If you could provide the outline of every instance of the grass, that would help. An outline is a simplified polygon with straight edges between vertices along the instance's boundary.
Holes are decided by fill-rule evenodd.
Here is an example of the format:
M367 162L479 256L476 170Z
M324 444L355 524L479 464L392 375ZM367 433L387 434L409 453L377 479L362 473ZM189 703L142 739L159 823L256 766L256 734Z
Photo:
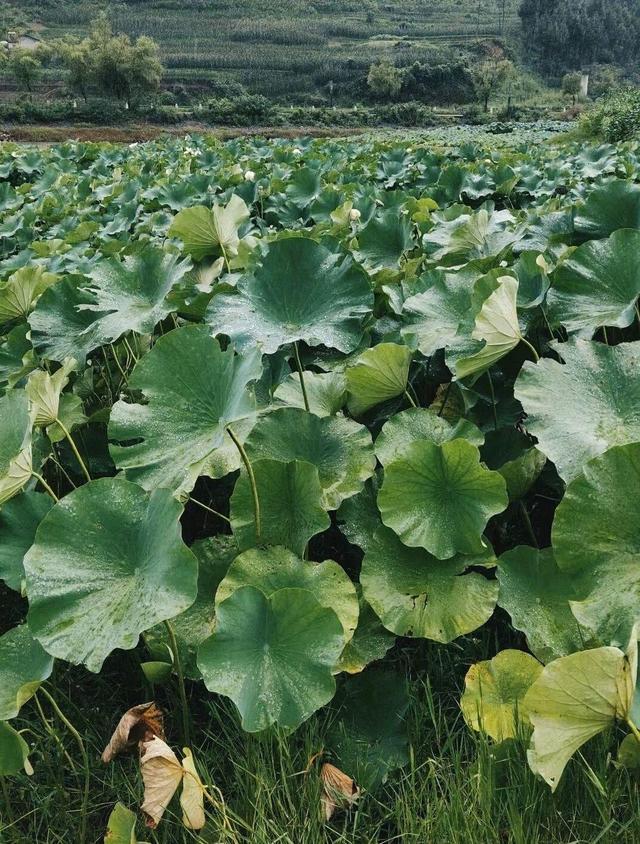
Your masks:
M208 811L207 827L198 835L181 828L178 805L173 803L157 831L146 830L138 823L138 838L154 844L187 844L192 842L230 844L354 844L403 842L457 844L546 844L588 842L592 844L635 844L640 838L640 794L638 783L614 763L612 753L620 737L610 733L594 741L570 763L555 796L525 765L525 741L496 746L471 733L462 721L457 700L468 664L496 652L499 638L515 636L506 629L484 630L449 647L426 642L403 642L392 654L397 669L412 667L407 725L410 743L410 764L390 775L386 784L362 797L355 810L337 813L327 826L320 821L318 766L305 775L310 758L320 751L333 713L320 711L291 736L275 733L256 737L240 731L231 703L204 693L196 683L189 686L194 751L205 784L215 784L224 795L226 814ZM40 691L44 723L33 700L25 706L16 724L32 747L33 776L6 780L8 802L0 803L0 843L5 844L67 844L78 841L83 780L82 759L77 745ZM134 653L119 654L111 658L101 676L60 666L48 687L60 708L81 733L91 761L89 842L101 842L109 814L117 799L134 810L141 800L141 786L135 757L123 757L106 767L98 759L123 709L150 698ZM176 688L156 688L156 698L167 712L168 741L179 747L180 717Z

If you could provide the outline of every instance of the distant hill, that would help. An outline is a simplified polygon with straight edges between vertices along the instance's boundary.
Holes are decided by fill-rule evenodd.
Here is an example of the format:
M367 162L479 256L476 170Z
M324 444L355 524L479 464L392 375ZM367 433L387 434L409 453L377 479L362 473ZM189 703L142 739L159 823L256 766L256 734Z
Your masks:
M294 0L159 0L133 0L110 4L88 0L5 0L4 6L13 4L33 24L43 24L42 37L84 33L88 23L100 8L110 8L115 29L133 35L150 34L160 45L169 83L183 83L191 88L242 85L248 90L274 97L305 94L325 89L330 79L343 86L375 60L386 57L403 66L415 62L448 62L467 53L467 48L480 38L511 38L520 27L517 12L521 0Z

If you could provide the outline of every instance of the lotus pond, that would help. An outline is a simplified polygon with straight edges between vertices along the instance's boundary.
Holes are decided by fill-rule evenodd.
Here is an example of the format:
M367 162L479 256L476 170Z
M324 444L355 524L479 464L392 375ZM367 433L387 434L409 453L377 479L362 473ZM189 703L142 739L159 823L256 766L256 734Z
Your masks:
M0 773L4 801L0 841L153 842L498 840L470 828L442 831L423 804L424 824L410 833L397 812L366 832L358 813L432 772L455 747L451 778L465 768L479 803L504 789L500 772L517 768L543 809L519 829L512 806L495 832L503 841L637 840L640 811L640 694L637 683L640 571L640 146L561 146L517 136L496 148L471 134L441 142L414 134L405 138L219 141L196 136L128 146L71 142L45 149L5 144L0 151ZM314 796L299 818L305 837L280 837L237 800L238 770L276 744L290 768L269 794L291 794L290 776ZM578 780L601 795L618 794L609 817L583 815L578 833L562 813ZM38 807L50 801L73 812L73 834L38 824ZM115 729L99 776L92 770Z

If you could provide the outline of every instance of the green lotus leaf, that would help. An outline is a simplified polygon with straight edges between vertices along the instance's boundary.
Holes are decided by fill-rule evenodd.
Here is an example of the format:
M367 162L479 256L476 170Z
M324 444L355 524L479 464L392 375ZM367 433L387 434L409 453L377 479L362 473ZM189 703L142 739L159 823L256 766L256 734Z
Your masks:
M278 590L268 597L254 587L245 585L217 606L217 621L215 634L200 646L197 663L208 689L231 698L240 712L243 728L250 732L257 732L276 724L287 730L293 730L334 696L335 690L333 671L344 645L344 631L335 611L321 605L311 592L305 589L286 588Z
M0 324L16 319L24 319L31 313L38 299L44 291L58 280L58 276L52 273L46 272L42 266L36 265L22 267L12 274L6 282L0 285Z
M460 702L463 715L467 724L475 730L483 732L499 742L516 737L522 724L529 724L526 709L522 704L526 694L543 670L543 666L531 655L517 650L505 650L498 653L493 659L477 663L471 666L465 678L465 689Z
M70 493L49 511L39 526L34 543L24 560L30 606L28 620L31 631L49 653L74 664L84 663L90 671L98 672L106 658L115 648L131 649L136 645L141 632L164 620L177 616L195 601L197 590L197 560L182 541L179 523L182 508L166 489L147 494L141 487L120 478L103 478L86 484Z
M29 773L32 772L28 759L29 747L20 734L4 721L0 721L0 776L10 776L18 773L24 769Z
M590 239L600 239L608 237L617 230L624 229L640 229L640 190L637 184L629 180L620 179L611 181L593 190L589 195L584 205L577 211L574 221L574 225L577 232Z
M640 294L640 263L636 260L640 247L640 231L623 229L615 232L607 240L592 240L579 247L552 273L552 285L548 295L549 317L554 321L562 323L569 332L582 332L591 335L601 326L627 327L635 318L635 304Z
M464 439L476 446L480 446L484 439L483 433L472 423L462 418L453 425L431 409L417 408L410 408L391 417L383 427L375 442L375 454L383 466L393 461L397 456L401 456L407 446L417 441L428 440L439 445L455 439Z
M406 391L412 352L408 347L390 343L381 343L363 352L346 370L349 410L355 416L360 416L368 410L378 404L401 395Z
M347 770L360 786L370 790L385 780L390 772L409 763L409 740L407 732L406 717L409 706L409 697L406 679L401 673L375 666L356 676L347 678L336 698L337 715L331 724L327 737L327 745L339 761L341 767Z
M567 655L547 665L525 697L524 705L534 729L528 756L530 767L546 781L554 792L570 758L588 740L614 724L616 719L627 720L635 687L637 664L637 653L629 655L614 647L603 647Z
M30 340L28 336L29 326L26 322L12 329L0 343L0 385L6 384L10 387L14 386L37 365Z
M636 773L640 773L640 743L634 734L628 734L623 740L618 749L617 762L627 769Z
M510 501L515 501L524 497L539 477L546 463L546 455L532 445L531 439L514 427L510 426L487 432L485 444L481 450L481 458L488 468L498 471L505 480L506 486Z
M31 422L28 398L23 390L12 390L0 399L0 506L21 491L31 476Z
M308 371L304 373L305 388L310 412L318 416L334 416L339 412L346 402L346 380L344 374L340 372L317 373ZM298 408L305 408L304 398L301 387L298 373L292 373L285 381L280 384L274 393L275 403Z
M142 251L126 256L122 262L114 258L105 258L88 271L89 283L84 279L67 279L48 289L39 300L35 309L29 317L34 347L42 357L61 361L70 356L82 361L91 350L106 343L114 341L127 332L150 333L161 320L171 312L170 293L191 267L189 261L183 261L159 248L146 246Z
M239 241L238 228L251 217L249 210L244 200L233 194L226 206L215 206L211 209L204 206L196 206L181 210L174 218L168 232L168 236L180 238L183 242L185 251L197 262L208 256L221 254L227 258L238 255Z
M260 265L252 275L246 275L238 282L235 293L222 293L214 297L209 306L206 318L214 334L228 335L239 351L259 344L265 353L274 354L281 346L302 340L312 346L323 345L349 354L357 347L363 334L363 320L372 310L373 294L366 274L350 257L346 258L307 238L294 237L273 242Z
M436 277L429 288L406 299L403 306L403 316L407 324L402 329L402 335L409 344L415 344L421 353L426 356L432 356L438 349L450 347L456 340L461 323L468 317L471 307L471 297L473 285L468 277L463 275L459 276L453 273L443 273Z
M559 474L567 483L579 476L585 463L611 447L640 440L640 343L625 343L612 347L585 340L572 340L559 345L555 348L565 361L564 365L549 359L541 360L537 365L526 363L516 381L515 394L527 413L527 429L538 438L540 448L555 464Z
M9 720L17 716L22 706L34 695L41 683L48 679L53 669L53 659L32 636L26 623L10 630L0 637L0 721Z
M136 817L135 813L131 811L118 802L114 807L109 817L107 829L104 840L105 844L138 844L138 840L135 833Z
M370 547L375 530L382 525L377 505L378 484L376 475L366 483L364 489L355 496L343 502L337 514L338 521L342 533L346 536L350 543L359 547L364 551Z
M219 585L227 573L231 563L238 553L237 545L233 537L222 535L197 541L191 546L191 550L198 560L198 578L197 597L191 606L171 621L173 627L182 668L185 675L190 679L197 680L202 678L196 664L197 650L200 644L213 634L215 623L215 599ZM145 642L153 657L157 659L168 660L171 649L170 642L165 625L160 624L145 632L144 636Z
M59 361L72 357L82 363L90 351L102 345L107 340L103 336L98 315L90 307L95 305L96 297L86 289L86 279L81 277L68 277L47 289L38 301L35 308L28 318L33 346L41 358Z
M254 427L245 444L246 451L252 461L267 458L284 462L295 460L305 461L317 467L323 492L322 504L326 510L335 510L345 498L351 497L362 489L364 482L374 473L375 461L370 434L364 426L343 417L320 417L296 408L282 408L263 416Z
M172 663L159 660L157 661L148 661L140 663L140 667L145 678L150 685L162 685L168 682L172 675ZM169 658L169 654L165 649L165 658Z
M21 593L24 579L23 559L33 542L37 528L45 514L50 510L53 503L49 495L26 491L7 502L0 511L0 578L13 590Z
M445 643L478 628L490 618L495 608L498 595L498 583L472 570L471 567L489 567L496 562L490 550L476 556L461 555L443 562L420 549L407 548L388 527L380 526L375 531L365 551L360 578L364 596L387 629L398 635L426 638Z
M382 659L395 643L396 637L382 625L378 617L370 606L364 599L360 585L358 587L359 613L357 626L353 636L344 649L336 669L349 674L359 674L366 666L375 661Z
M286 588L306 589L312 593L321 606L333 609L343 626L345 642L351 639L358 623L359 606L355 587L342 567L330 559L321 563L312 563L302 560L286 548L277 546L264 549L250 549L237 556L230 566L216 593L216 604L220 604L238 589L249 585L260 590L268 597L278 590Z
M470 214L464 213L451 220L435 220L435 225L423 236L423 247L432 260L450 266L459 265L477 259L493 257L522 237L523 232L510 230L514 220L511 212L506 209L492 212L483 208Z
M552 548L540 550L525 546L518 546L499 557L497 573L500 588L498 604L508 612L515 627L525 633L529 649L541 662L546 663L565 655L581 650L593 640L590 632L581 628L571 610L571 603L578 595L571 577L558 568Z
M397 209L388 209L379 216L374 216L358 234L358 258L372 273L385 269L397 270L402 257L414 246L412 238L411 224L408 218L399 214Z
M128 330L143 334L152 332L157 324L171 312L172 308L167 299L172 290L188 272L191 266L188 260L179 261L177 257L159 248L147 245L141 251L126 256L122 262L114 258L103 259L87 273L91 281L87 287L88 291L95 296L95 302L79 306L83 309L96 312L99 323L99 332L104 342L116 340Z
M475 327L471 336L473 340L484 341L485 345L475 354L457 360L455 364L456 377L463 378L485 371L519 345L524 338L519 325L516 303L518 290L518 281L509 275L497 279L499 285L484 301L475 321Z
M570 483L556 512L552 534L552 542L559 567L571 577L581 599L572 603L572 611L581 625L595 632L601 642L625 647L636 624L640 619L640 511L636 500L640 482L640 443L613 448L586 464L582 475Z
M189 492L200 474L216 476L227 474L228 461L215 454L217 449L234 447L225 438L225 428L254 415L255 398L247 386L262 373L260 355L257 349L242 356L236 355L231 347L223 352L217 340L211 337L204 326L189 326L174 330L159 339L151 351L139 361L129 379L129 388L143 392L147 404L131 404L121 400L114 404L109 425L110 452L117 467L125 470L126 477L147 489L167 487L177 494ZM231 471L239 467L232 460Z
M481 553L486 546L481 536L490 517L503 511L508 504L505 483L500 475L482 467L478 448L465 440L457 439L439 445L425 440L412 443L406 447L400 455L385 467L384 480L378 496L378 505L384 524L393 529L407 546L424 548L440 560L448 559L458 553L468 554Z
M252 464L259 500L261 529L259 538L256 533L253 493L248 475L245 471L239 477L230 500L230 519L235 538L241 551L263 544L284 546L302 557L309 539L330 527L330 519L323 505L323 492L317 467L305 461L296 460L287 462L270 459L259 459Z

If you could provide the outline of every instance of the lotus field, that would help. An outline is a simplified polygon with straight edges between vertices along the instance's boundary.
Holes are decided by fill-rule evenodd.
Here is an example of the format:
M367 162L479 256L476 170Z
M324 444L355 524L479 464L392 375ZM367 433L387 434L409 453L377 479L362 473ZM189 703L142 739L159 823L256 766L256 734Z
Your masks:
M405 720L408 682L430 671L418 657L421 639L452 650L486 630L498 646L468 669L457 698L464 722L498 750L523 737L529 748L519 759L554 791L581 764L583 745L606 730L614 765L640 768L640 695L637 680L640 603L640 146L563 147L524 139L493 149L470 134L456 143L425 137L335 140L171 139L127 147L75 142L45 149L5 144L0 154L0 581L0 770L5 796L39 776L32 739L21 719L35 707L59 713L82 749L87 779L78 796L85 817L92 786L80 727L57 706L54 677L71 665L117 677L124 690L133 673L150 691L100 725L104 739L106 763L128 749L139 753L148 836L174 796L186 830L202 830L209 815L225 812L222 792L202 774L195 751L201 701L230 699L238 732L291 734L320 709L332 713L317 765L325 817L349 808L410 759ZM124 792L109 821L109 841L133 841L134 805ZM97 841L85 823L79 838Z

